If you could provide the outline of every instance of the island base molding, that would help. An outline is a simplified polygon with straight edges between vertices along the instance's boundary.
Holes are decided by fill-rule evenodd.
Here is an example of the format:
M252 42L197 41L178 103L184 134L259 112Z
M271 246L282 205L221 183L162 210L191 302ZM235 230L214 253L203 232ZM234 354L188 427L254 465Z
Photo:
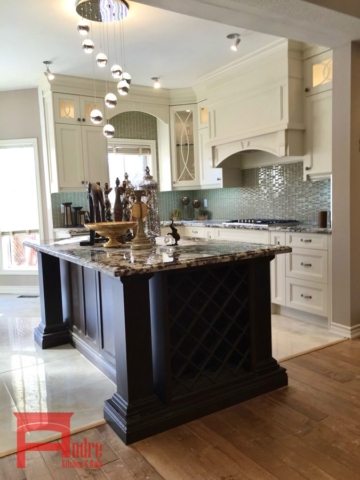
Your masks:
M141 415L136 412L127 416L123 409L119 409L115 394L113 398L105 402L104 411L104 418L126 445L133 443L221 410L258 396L288 385L286 370L270 361L269 366L273 372L266 375L237 382L237 384L232 383L227 386L223 385L220 391L210 394L206 392L197 398L190 398L183 402L175 403L166 407L162 404L155 407L153 412Z

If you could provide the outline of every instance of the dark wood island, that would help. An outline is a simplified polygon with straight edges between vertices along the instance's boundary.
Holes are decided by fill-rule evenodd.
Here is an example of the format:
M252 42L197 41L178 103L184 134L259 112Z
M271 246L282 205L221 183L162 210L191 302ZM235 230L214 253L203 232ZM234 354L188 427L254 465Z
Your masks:
M291 252L291 248L223 241L184 239L178 247L165 246L161 237L154 249L133 253L130 248L106 249L101 246L79 247L80 238L25 244L38 251L41 311L42 321L35 331L35 340L43 348L49 348L70 342L109 377L116 382L118 392L104 404L104 417L126 445L288 384L286 372L272 356L271 337L270 264L275 255Z

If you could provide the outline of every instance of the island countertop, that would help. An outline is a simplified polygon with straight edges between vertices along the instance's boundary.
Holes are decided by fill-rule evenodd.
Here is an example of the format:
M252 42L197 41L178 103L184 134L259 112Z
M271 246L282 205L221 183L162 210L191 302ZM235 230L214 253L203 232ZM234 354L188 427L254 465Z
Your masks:
M156 243L152 249L139 251L133 251L127 246L120 248L105 248L99 244L92 246L84 247L79 245L80 241L87 238L77 237L59 240L39 241L25 241L24 245L39 251L79 265L93 269L112 277L127 276L137 274L148 274L160 271L208 265L264 257L291 252L291 248L284 246L265 245L249 243L226 241L182 238L178 246L165 246L163 237L159 237Z

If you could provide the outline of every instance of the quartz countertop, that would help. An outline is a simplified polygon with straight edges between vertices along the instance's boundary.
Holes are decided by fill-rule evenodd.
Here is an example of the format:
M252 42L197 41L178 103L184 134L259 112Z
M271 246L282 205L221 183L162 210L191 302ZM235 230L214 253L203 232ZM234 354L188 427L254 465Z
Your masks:
M165 246L164 237L157 238L157 242L152 249L139 251L132 251L129 246L118 248L105 248L100 244L90 246L80 247L79 242L88 238L77 237L57 240L41 241L27 241L23 244L37 251L52 255L61 259L96 270L113 277L126 276L137 274L147 274L161 271L244 260L291 252L291 248L283 246L264 245L249 243L213 240L198 240L186 238L181 239L179 246Z
M292 226L281 225L273 226L267 226L256 224L245 224L240 225L238 224L224 225L225 220L207 220L203 221L195 220L182 220L174 222L174 226L190 226L214 228L240 229L263 230L276 231L291 232L306 233L327 234L331 234L332 232L331 228L320 228L314 225L304 224L300 223ZM170 225L172 221L162 221L160 226L165 227Z

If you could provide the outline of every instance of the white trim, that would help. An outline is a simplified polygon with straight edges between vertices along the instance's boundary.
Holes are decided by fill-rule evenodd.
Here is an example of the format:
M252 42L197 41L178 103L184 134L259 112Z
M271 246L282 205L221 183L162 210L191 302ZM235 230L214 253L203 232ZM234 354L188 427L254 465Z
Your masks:
M272 314L277 314L292 318L326 328L328 328L328 321L327 317L325 317L310 313L284 306L275 304L272 303Z
M360 338L360 324L355 325L351 327L336 323L331 323L330 328L330 333L332 333L346 338L353 339Z
M149 167L150 169L150 173L158 183L157 161L156 152L156 140L132 139L117 138L113 138L108 140L108 145L110 146L114 145L115 146L120 145L124 146L131 145L140 146L138 145L150 146L151 155L151 159Z
M39 287L37 286L0 286L0 294L7 294L26 295L39 295Z

